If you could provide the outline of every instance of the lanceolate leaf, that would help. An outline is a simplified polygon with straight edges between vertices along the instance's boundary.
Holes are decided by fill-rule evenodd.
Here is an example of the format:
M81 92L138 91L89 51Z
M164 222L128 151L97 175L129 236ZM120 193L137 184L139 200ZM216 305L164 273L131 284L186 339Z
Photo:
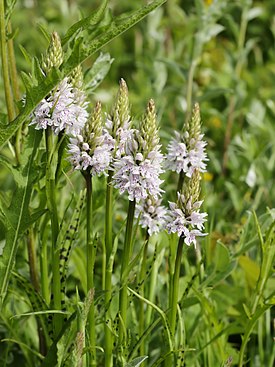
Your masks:
M104 14L107 5L109 1L110 0L104 0L99 8L96 12L89 15L88 17L84 18L77 22L69 28L62 40L62 45L65 45L68 41L74 35L79 31L83 29L85 29L89 26L95 26L102 18Z
M154 0L149 5L141 7L141 8L127 17L120 18L119 23L113 22L111 25L100 28L101 32L95 39L90 39L85 33L85 38L80 38L76 41L70 56L67 60L61 67L61 71L54 69L49 73L42 83L33 87L26 91L26 104L24 109L16 119L7 126L0 126L0 147L8 140L9 140L23 122L27 119L34 108L64 77L69 75L75 67L102 48L105 45L113 39L118 36L137 23L152 11L167 1L165 0ZM76 31L79 29L84 30L88 29L90 25L89 21L87 25L84 21L80 27L76 27ZM71 37L69 30L66 37ZM74 34L75 30L74 29L70 31Z
M138 357L131 361L132 362L127 363L125 367L139 367L143 362L144 361L149 357L147 356L140 356L142 357Z
M14 169L14 176L17 186L9 206L2 205L2 210L5 216L6 236L6 242L0 257L0 304L1 306L6 293L18 246L18 240L20 236L26 228L26 223L31 223L32 219L29 212L29 202L32 190L32 186L36 178L36 172L32 168L33 162L42 134L36 130L30 129L25 151L21 158L22 160L22 165L19 171Z

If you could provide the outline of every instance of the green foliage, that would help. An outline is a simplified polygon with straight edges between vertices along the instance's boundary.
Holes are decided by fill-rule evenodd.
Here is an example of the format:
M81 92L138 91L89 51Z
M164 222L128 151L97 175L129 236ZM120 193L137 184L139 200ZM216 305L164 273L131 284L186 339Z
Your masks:
M29 367L86 366L92 353L97 357L96 366L104 366L105 348L105 322L110 332L114 365L133 366L165 366L171 359L174 366L198 367L273 366L275 361L274 330L274 269L275 247L274 230L275 118L274 87L275 53L274 5L272 0L210 1L155 0L150 2L119 0L93 1L99 8L91 13L91 1L6 2L6 18L11 20L13 30L7 29L7 39L14 41L20 94L25 102L17 102L15 108L18 114L14 121L8 122L2 77L0 88L0 265L0 365ZM120 78L127 80L133 123L141 120L144 107L150 98L154 98L163 154L174 129L181 131L194 103L199 102L209 158L201 194L209 221L206 231L210 234L200 241L197 251L184 247L180 269L176 332L171 334L169 319L169 290L174 269L177 239L164 233L152 237L147 244L145 234L135 221L131 256L124 275L120 276L126 220L126 202L115 190L113 203L112 247L105 265L105 177L93 178L92 245L97 247L94 268L94 296L87 296L86 227L84 188L85 181L79 172L72 172L66 153L67 138L57 141L54 166L49 163L41 132L27 126L31 112L52 89L80 63L84 70L84 86L91 104L100 99L105 113L110 113ZM63 313L50 305L50 287L53 274L50 213L46 195L47 186L46 173L55 183L57 214L59 222L57 243L58 269L61 279ZM53 69L45 78L40 67L53 30L60 34L65 58L59 69ZM119 294L122 286L127 286L129 302L123 344L119 340ZM164 171L164 203L175 201L178 176ZM28 250L31 230L34 234L34 260L38 277L38 288L29 272L32 267ZM91 302L94 308L95 347L91 342L85 327ZM62 319L62 330L52 340L48 318L59 312ZM105 304L104 272L111 274L110 298ZM40 344L39 327L43 330L45 349L43 354ZM144 318L142 331L140 325L142 311ZM142 257L146 265L142 273Z
M34 160L41 137L41 132L33 131L29 133L24 154L21 158L22 165L19 169L14 169L9 165L12 170L12 173L17 186L10 202L7 206L3 203L1 209L5 219L6 237L6 242L1 254L0 265L0 276L1 282L0 297L1 307L3 302L7 289L17 250L20 237L32 223L36 221L44 212L44 210L42 210L32 214L29 211L29 205L32 192L32 187L37 177L36 171L32 169L33 167Z

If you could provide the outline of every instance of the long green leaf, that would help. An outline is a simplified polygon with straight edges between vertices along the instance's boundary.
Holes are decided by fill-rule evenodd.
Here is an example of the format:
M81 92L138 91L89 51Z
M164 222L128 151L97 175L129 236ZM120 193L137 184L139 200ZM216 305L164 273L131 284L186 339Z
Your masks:
M12 122L7 126L0 126L0 147L9 140L25 120L27 119L34 108L62 79L70 74L72 70L86 59L97 52L105 45L137 23L152 11L166 2L166 0L155 0L148 5L142 7L131 15L127 17L120 18L119 22L114 21L111 25L100 28L101 32L95 39L91 39L85 33L85 38L80 38L76 41L73 49L69 57L61 67L61 71L53 69L47 76L42 83L34 86L26 91L26 104L20 115ZM80 26L83 30L79 33L83 32L88 25L84 23ZM94 37L94 32L92 32L92 36Z
M102 18L104 14L106 8L108 4L109 0L104 0L99 8L96 12L91 14L87 17L82 19L71 26L66 33L66 34L62 39L62 44L63 46L79 31L88 27L89 26L95 26Z
M16 254L18 246L18 242L20 236L26 228L26 223L31 223L32 221L29 211L29 203L33 184L37 178L35 170L32 169L33 162L42 134L36 130L31 129L29 134L25 151L22 157L22 169L13 171L17 187L14 193L9 208L2 204L2 209L5 215L6 235L6 242L0 257L0 305L2 305L7 289Z
M138 357L133 360L125 365L125 367L138 367L149 357L147 356L140 356L142 357Z

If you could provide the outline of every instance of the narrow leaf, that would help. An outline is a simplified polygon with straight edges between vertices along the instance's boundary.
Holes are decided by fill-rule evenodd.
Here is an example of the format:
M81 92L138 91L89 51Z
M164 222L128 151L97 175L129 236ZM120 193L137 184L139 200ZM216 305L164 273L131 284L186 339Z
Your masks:
M147 356L140 356L142 357L138 357L133 360L125 365L125 367L138 367L149 357Z
M32 167L33 162L42 134L36 130L32 130L29 134L26 148L22 158L21 178L20 183L18 180L17 188L14 194L9 207L5 210L6 222L6 243L3 249L3 251L0 257L0 305L2 305L7 289L16 254L19 241L18 241L23 229L25 221L31 221L29 211L29 202L32 190L32 186L36 178L36 174Z
M69 40L71 38L80 30L87 28L88 26L92 26L97 24L102 18L104 14L107 5L109 1L110 0L104 0L99 8L96 12L91 14L87 17L82 19L70 27L66 33L62 40L62 46L64 46Z

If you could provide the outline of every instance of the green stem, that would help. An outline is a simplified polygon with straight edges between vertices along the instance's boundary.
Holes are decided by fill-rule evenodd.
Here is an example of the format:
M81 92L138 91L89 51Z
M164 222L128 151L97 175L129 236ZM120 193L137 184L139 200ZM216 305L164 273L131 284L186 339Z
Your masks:
M262 257L261 266L259 278L258 280L256 292L254 297L252 309L251 313L252 315L255 313L258 306L262 298L266 283L269 277L270 273L271 270L274 263L275 251L275 240L271 235L266 241L264 245L265 246Z
M182 256L183 245L184 241L183 237L180 237L179 240L177 250L174 273L173 278L172 299L172 302L170 312L170 318L169 318L172 336L176 335L175 334L176 323L177 307L179 288L180 269Z
M149 235L147 230L146 235L145 244L143 252L143 256L142 261L140 273L139 282L141 282L139 293L141 297L144 297L144 281L146 273L146 266L147 254L149 242ZM140 299L139 320L139 337L141 338L144 332L145 322L145 321L144 300ZM138 355L142 356L145 355L145 346L144 339L142 339L142 341L140 345L140 350L139 348L140 354Z
M20 97L20 93L18 81L18 76L17 72L16 61L14 51L13 38L10 38L7 43L8 49L8 53L10 68L10 76L11 84L13 95L16 101L19 101ZM13 33L12 32L12 26L10 21L9 21L7 26L9 34Z
M20 94L18 81L18 77L16 65L16 61L14 51L13 38L10 38L7 42L8 52L8 56L10 68L9 73L10 71L10 77L12 93L15 101L19 101L20 99ZM20 126L16 134L15 141L15 152L16 158L18 163L20 163L21 145L22 126ZM12 26L10 20L7 25L7 27L9 34L12 34ZM15 104L14 106L16 115L18 114L18 109Z
M126 319L127 315L128 299L127 286L127 282L128 268L131 255L132 243L132 234L134 217L135 207L135 200L133 201L129 201L126 229L124 247L122 255L121 278L120 276L121 284L121 288L119 298L119 308L121 319L119 330L119 341L121 345L122 343L124 334L124 330L127 330L127 321Z
M35 243L34 232L32 227L30 227L27 240L28 255L30 274L31 283L36 291L39 292L39 284L37 268L37 261L36 256ZM45 337L39 318L37 318L37 326L39 342L39 350L40 354L45 355L46 355L47 349Z
M87 227L86 228L86 240L87 274L87 295L90 290L94 288L94 271L95 255L96 251L93 243L92 232L92 178L89 171L85 175L86 183L86 187L87 191L86 196L87 197L86 204ZM95 314L94 299L91 304L88 316L88 325L89 347L89 351L87 361L87 366L91 367L96 365L96 351L95 347L96 345L95 322Z
M40 231L41 235L40 257L40 261L41 283L41 289L42 295L48 306L50 303L50 296L49 285L48 256L48 247L47 236L47 232L46 228L47 228L48 217L46 214L41 225Z
M53 305L55 310L61 310L61 284L60 280L59 257L59 251L57 241L59 230L58 212L57 211L55 189L55 174L56 170L55 157L56 156L53 132L47 128L46 133L47 164L46 180L47 200L47 205L49 210L51 222L52 244L52 285ZM63 318L61 314L54 314L53 319L53 332L54 338L57 337L62 328Z
M9 61L7 49L6 35L5 12L4 4L4 0L0 0L0 35L1 53L2 67L4 86L5 93L5 97L7 108L8 117L9 121L11 121L16 117L16 113L15 111L13 98L9 75Z
M182 170L179 175L178 183L177 188L177 192L180 192L181 194L182 190L182 189L184 181L184 174ZM176 196L176 200L178 199Z
M36 291L39 291L39 283L38 279L37 266L36 267L37 261L36 257L35 244L33 228L31 226L28 233L27 244L28 252L28 256L30 275L31 283Z
M113 363L112 353L113 345L113 341L110 322L111 320L109 310L112 292L112 269L109 268L109 262L112 251L113 244L112 233L112 227L113 205L113 189L112 182L113 172L109 170L107 182L106 199L105 229L105 259L103 265L103 270L105 297L105 324L104 328L105 334L105 367L112 367Z
M186 119L189 119L192 108L192 101L193 83L195 70L197 65L197 61L193 59L189 70L187 85L187 94L186 98L187 104L186 115Z
M180 271L182 256L182 254L184 239L183 237L180 237L178 242L176 258L175 263L174 273L172 281L172 287L170 303L169 318L170 325L171 331L171 335L174 342L174 349L175 347L175 338L176 326L177 306L178 302L179 286ZM171 353L166 360L165 365L167 367L171 367L174 365L173 362L173 356Z

